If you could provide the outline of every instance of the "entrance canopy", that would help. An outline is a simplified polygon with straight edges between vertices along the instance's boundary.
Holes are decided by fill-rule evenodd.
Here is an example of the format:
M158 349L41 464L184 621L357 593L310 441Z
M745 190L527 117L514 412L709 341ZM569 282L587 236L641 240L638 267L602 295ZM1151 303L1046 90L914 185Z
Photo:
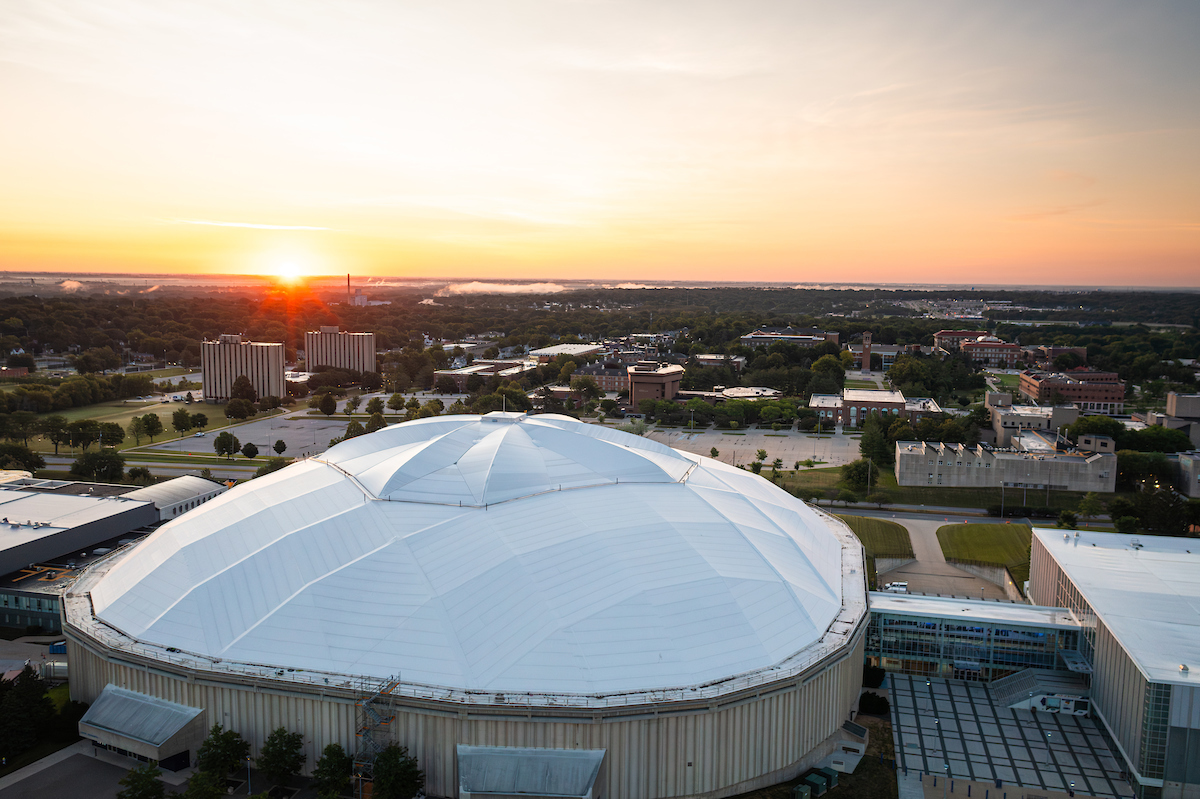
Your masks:
M183 753L196 750L204 737L203 709L190 707L114 686L109 683L79 722L80 735L108 748L126 752L145 759L163 761Z
M600 799L603 794L602 780L598 780L607 750L570 750L516 747L495 747L458 745L457 749L460 797L466 799L473 797L568 797L580 799Z

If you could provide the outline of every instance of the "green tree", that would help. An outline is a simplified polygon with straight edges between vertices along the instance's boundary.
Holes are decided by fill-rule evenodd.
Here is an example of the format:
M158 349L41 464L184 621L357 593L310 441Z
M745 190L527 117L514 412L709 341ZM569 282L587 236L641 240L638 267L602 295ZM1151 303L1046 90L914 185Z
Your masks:
M756 460L761 461L765 461L768 456L767 450L763 449L758 449L756 453Z
M299 733L291 733L280 726L269 735L263 745L255 764L267 777L277 785L284 786L299 773L305 762L305 756L303 750L303 736Z
M229 400L225 407L224 413L227 418L242 420L256 415L255 407L253 403L247 400L240 398L234 398Z
M61 415L50 415L40 419L38 423L38 431L54 445L56 456L59 451L59 445L69 442L67 431L68 419Z
M1076 513L1084 520L1085 524L1091 519L1101 515L1104 511L1103 503L1095 492L1088 492L1080 501L1076 509Z
M218 456L225 456L231 459L236 452L240 451L241 446L236 436L226 430L215 437L214 442L214 449Z
M868 485L877 485L879 471L878 466L862 459L841 466L841 477L843 482L853 490L861 491L867 489Z
M756 475L761 473L763 466L763 462L757 460L750 463L750 470Z
M319 398L317 407L321 412L327 416L331 415L337 411L337 401L331 393L325 393Z
M117 795L117 799L163 799L165 795L165 786L159 779L160 769L155 763L146 763L130 770L119 782L123 789Z
M856 503L858 501L858 497L854 492L847 489L841 489L837 495L837 500L847 506L852 503Z
M387 426L387 423L381 413L374 413L369 418L365 428L365 433L372 433Z
M719 457L720 453L718 449L715 446L710 449L710 457L715 459Z
M259 451L256 445L248 441L241 449L241 453L247 458L252 459L258 456Z
M864 425L862 436L859 443L861 456L883 467L891 465L893 458L893 450L884 431L884 424L879 415L872 412L868 417Z
M876 505L880 510L886 505L891 504L890 496L884 492L874 492L866 497L866 501Z
M348 398L345 403L345 412L349 415L357 412L362 400L361 396L356 395Z
M347 426L346 431L342 440L346 440L363 435L366 431L362 424L356 419L351 419Z
M348 755L340 744L333 743L326 746L312 773L313 785L320 797L348 795L351 789L351 776L354 756Z
M565 385L570 385L571 379L573 374L577 368L576 362L572 360L567 360L562 366L558 375L558 382Z
M245 374L237 376L230 391L230 399L242 399L252 403L258 402L258 395L249 378Z
M192 426L201 430L204 430L208 423L208 419L205 413L196 413L191 416L191 422Z
M384 412L385 406L383 398L379 397L373 397L366 403L365 412L370 415L381 414Z
M138 466L130 468L128 472L128 481L141 485L148 485L154 482L153 474L145 467Z
M425 775L418 767L417 760L408 754L408 749L391 744L376 756L374 771L373 799L411 799L424 789Z
M124 477L125 458L112 448L102 448L96 452L84 452L72 464L69 470L71 474L107 482L120 482Z
M104 422L100 424L100 442L103 447L115 447L120 445L125 440L125 431L118 423L112 422Z
M287 446L286 442L280 439L274 443L273 448L277 455L282 456L286 450Z
M197 771L189 780L186 789L182 795L183 799L218 799L226 795L225 774L218 774L213 771Z
M386 404L388 408L395 411L399 411L405 407L406 400L404 395L401 393L394 393L389 398Z
M93 419L84 419L71 422L66 427L70 446L86 451L89 446L101 440L102 432L100 423Z
M145 419L140 416L136 416L131 419L126 429L128 434L134 437L137 444L140 444L141 438L146 436Z
M14 443L0 443L0 468L30 471L34 472L45 467L46 464L43 457L26 446Z
M162 434L164 429L161 419L157 414L149 413L142 416L145 426L145 433L149 438L152 443L155 436Z
M250 744L233 730L225 730L221 724L215 724L210 730L208 737L203 741L198 751L199 771L208 772L223 778L235 769L244 766L250 751Z
M178 433L183 434L193 427L192 416L185 408L176 409L172 414L171 421L173 429Z
M1060 528L1074 529L1077 525L1077 518L1075 514L1067 510L1061 510L1057 519L1056 526Z
M265 464L257 469L254 476L258 478L279 470L287 466L289 462L288 459L281 457L270 457Z
M16 410L8 416L8 438L15 440L20 439L22 444L27 445L30 437L38 432L39 422L36 414L26 410Z
M570 387L572 391L581 395L585 401L596 400L603 396L603 393L593 376L587 375L582 376L573 378L570 383Z

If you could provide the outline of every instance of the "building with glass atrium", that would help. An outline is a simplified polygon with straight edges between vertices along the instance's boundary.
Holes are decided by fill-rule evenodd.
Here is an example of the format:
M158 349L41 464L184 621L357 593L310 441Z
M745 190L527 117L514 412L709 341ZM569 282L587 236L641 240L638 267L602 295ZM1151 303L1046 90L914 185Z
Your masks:
M1197 539L1034 529L1031 553L1030 599L1040 604L1064 606L1080 623L1079 652L1092 668L1091 710L1111 739L1112 748L1125 762L1137 795L1143 799L1192 799L1200 796L1200 578L1200 543Z
M970 680L991 681L1028 668L1055 670L1086 671L1077 655L1082 625L1063 608L872 592L870 600L872 613L864 652L869 662L885 669L908 674Z

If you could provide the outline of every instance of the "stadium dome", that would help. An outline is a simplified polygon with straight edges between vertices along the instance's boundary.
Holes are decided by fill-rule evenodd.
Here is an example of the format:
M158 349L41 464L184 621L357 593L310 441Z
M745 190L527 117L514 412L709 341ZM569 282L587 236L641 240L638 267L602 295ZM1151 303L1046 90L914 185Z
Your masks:
M760 476L631 435L557 415L496 414L438 417L397 425L341 443L321 455L245 484L161 528L113 566L90 589L91 606L97 620L141 644L208 659L341 675L400 678L403 682L460 691L598 695L697 686L775 667L822 640L844 608L845 563L861 563L861 550L844 558L845 543L826 518ZM859 576L857 589L860 616L865 603Z

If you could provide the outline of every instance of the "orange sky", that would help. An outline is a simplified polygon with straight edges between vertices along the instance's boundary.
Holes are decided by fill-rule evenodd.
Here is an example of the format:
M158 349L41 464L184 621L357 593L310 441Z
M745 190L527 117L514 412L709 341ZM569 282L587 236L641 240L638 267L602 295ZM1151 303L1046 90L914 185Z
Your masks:
M0 4L0 269L67 271L368 274L460 277L919 282L1198 286L1200 278L1200 3L1050 4L903 2L888 3L492 1L421 4L380 2L194 3L109 1Z

